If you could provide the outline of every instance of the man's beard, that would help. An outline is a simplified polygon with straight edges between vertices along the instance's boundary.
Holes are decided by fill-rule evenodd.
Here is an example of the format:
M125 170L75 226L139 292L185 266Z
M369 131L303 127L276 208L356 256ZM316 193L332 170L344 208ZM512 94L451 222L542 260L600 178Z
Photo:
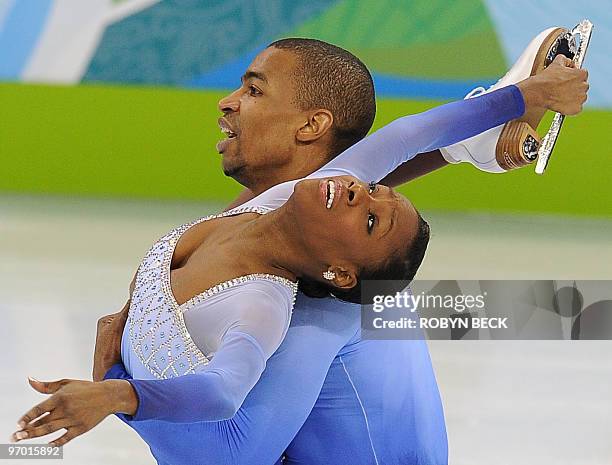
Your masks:
M248 169L239 151L238 150L238 154L233 157L231 164L225 163L225 158L222 164L222 168L225 175L232 178L239 183L244 186L248 188L249 184Z
M235 165L237 166L233 166L229 167L223 166L223 171L226 176L234 178L236 181L241 182L239 178L241 178L246 168L244 165Z

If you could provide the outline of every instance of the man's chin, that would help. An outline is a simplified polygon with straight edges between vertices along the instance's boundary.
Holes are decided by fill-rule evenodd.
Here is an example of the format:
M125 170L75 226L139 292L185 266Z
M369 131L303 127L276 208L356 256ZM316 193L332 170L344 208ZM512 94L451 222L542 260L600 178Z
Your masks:
M239 169L232 167L225 167L224 165L223 170L223 172L225 176L229 177L233 177Z
M246 168L244 165L240 165L231 163L227 163L224 157L222 164L223 174L224 172L225 176L234 178L237 181L241 183L241 179Z

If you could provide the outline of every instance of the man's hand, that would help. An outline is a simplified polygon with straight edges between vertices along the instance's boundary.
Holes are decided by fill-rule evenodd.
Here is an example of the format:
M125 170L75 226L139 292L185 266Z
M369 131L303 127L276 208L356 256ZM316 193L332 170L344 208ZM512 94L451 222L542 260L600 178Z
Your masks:
M61 429L67 430L67 432L49 444L55 447L62 446L74 438L90 430L102 421L105 417L114 413L125 413L133 415L136 411L138 406L138 399L129 382L124 380L108 380L101 382L94 382L70 379L48 382L29 379L30 386L37 391L51 396L31 409L19 419L18 424L19 430L11 435L10 441L15 442L25 439L30 439L50 434Z
M128 316L129 308L129 300L122 310L118 313L102 316L97 323L97 332L94 352L93 371L92 373L93 381L102 381L106 372L115 364L121 361L121 341L124 328Z
M573 61L562 55L558 55L548 67L539 73L517 84L523 95L526 107L541 107L567 115L574 115L580 113L587 98L588 84L588 72L584 69L577 69Z

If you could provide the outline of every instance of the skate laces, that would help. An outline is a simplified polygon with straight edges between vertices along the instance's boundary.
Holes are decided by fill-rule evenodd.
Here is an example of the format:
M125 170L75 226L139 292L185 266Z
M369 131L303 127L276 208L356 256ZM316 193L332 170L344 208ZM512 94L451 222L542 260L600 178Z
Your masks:
M475 88L467 94L464 98L465 99L467 99L478 96L486 92L486 90L484 87L480 86Z
M464 99L467 99L475 97L492 90L492 88L496 86L503 80L505 76L501 78L497 81L497 82L491 85L486 89L482 86L476 87L465 96Z

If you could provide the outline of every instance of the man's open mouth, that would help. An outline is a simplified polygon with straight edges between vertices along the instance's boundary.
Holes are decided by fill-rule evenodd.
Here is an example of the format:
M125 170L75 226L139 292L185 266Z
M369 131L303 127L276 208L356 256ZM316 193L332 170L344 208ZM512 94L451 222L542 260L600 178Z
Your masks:
M226 137L218 142L216 146L218 153L224 153L231 141L237 138L237 134L224 117L218 119L218 124L220 129Z
M231 139L236 137L236 134L230 130L229 129L221 128L222 132L227 136L227 138Z
M229 124L224 118L220 118L218 121L219 127L221 130L227 137L229 139L235 138L237 135Z

